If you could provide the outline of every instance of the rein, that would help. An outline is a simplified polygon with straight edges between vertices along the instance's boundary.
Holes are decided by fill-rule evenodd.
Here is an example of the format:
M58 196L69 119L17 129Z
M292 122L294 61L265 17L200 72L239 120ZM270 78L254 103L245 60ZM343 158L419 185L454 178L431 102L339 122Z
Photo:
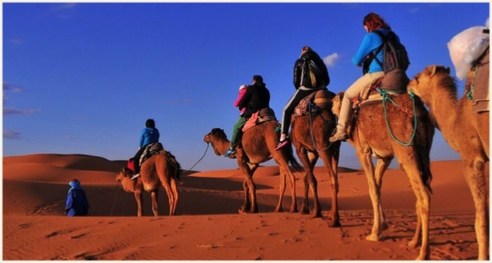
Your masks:
M389 95L385 90L378 88L377 89L377 90L383 98L382 102L385 116L386 124L389 132L393 140L404 146L409 146L413 141L415 137L417 129L417 117L415 103L415 96L413 92L409 92L409 94L412 100L413 110L414 126L411 138L410 139L407 143L401 141L395 137L391 129L389 122L387 113L386 102L389 101L398 108L402 111L407 114L411 117L411 114L408 109L403 108L394 101L393 101Z
M186 172L192 171L190 170L195 167L205 156L207 151L208 151L209 145L209 143L207 143L207 147L204 153L200 159Z

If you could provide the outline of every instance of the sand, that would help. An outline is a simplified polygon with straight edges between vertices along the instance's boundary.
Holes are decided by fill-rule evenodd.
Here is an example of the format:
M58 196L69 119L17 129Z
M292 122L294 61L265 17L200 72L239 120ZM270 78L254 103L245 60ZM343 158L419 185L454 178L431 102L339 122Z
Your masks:
M238 214L237 210L243 203L242 176L240 170L184 171L176 216L168 216L167 198L162 188L159 197L159 217L152 217L149 194L144 193L144 217L136 217L136 203L132 194L124 192L115 180L115 174L126 163L88 155L35 154L31 155L3 157L3 260L10 260L181 260L414 260L420 251L407 245L414 233L416 223L415 200L408 178L400 169L389 169L383 178L382 200L389 227L383 234L386 239L377 243L365 240L372 226L372 210L365 174L361 171L339 167L340 192L339 197L341 228L331 228L326 224L330 205L330 187L323 167L316 167L315 173L324 217L313 219L307 215L285 212L273 213L278 197L279 171L275 166L259 167L254 177L257 188L259 214ZM459 161L432 161L431 169L433 173L430 227L431 260L477 260L477 250L474 228L475 211L471 195L462 173ZM91 207L89 217L70 218L63 215L68 183L73 178L79 179L88 196ZM301 203L303 194L302 174L296 172L297 182L297 203ZM290 190L287 189L282 208L287 211L290 203Z

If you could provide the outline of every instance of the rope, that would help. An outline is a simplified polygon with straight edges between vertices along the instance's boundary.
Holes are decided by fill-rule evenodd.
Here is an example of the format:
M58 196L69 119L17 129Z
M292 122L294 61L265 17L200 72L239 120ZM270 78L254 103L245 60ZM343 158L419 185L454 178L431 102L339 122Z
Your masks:
M190 170L192 169L205 157L206 153L207 152L209 147L209 143L207 143L207 147L202 157L186 172L192 171Z
M310 128L310 133L313 144L315 149L319 152L323 152L327 150L331 147L332 143L330 142L328 146L323 150L318 149L318 147L317 147L313 132L312 116L311 112L312 102L309 102L308 105L309 120Z
M117 184L115 188L115 192L113 204L110 212L109 216L112 216L114 209L116 201L117 193L119 186L117 181L116 185Z
M467 94L465 95L467 96L468 100L473 100L473 96L474 82L476 76L479 68L477 65L474 70L474 74L472 82L471 80L470 88Z
M387 127L393 140L397 141L400 144L404 146L409 146L413 141L415 137L417 129L417 118L414 95L412 92L409 93L412 100L413 107L414 127L411 138L410 138L409 142L405 143L396 138L393 133L390 126L389 121L387 116L386 101L390 101L391 102L398 108L404 112L408 113L408 110L404 109L394 101L393 101L389 95L385 90L381 89L378 88L378 91L383 98L383 106L385 117Z

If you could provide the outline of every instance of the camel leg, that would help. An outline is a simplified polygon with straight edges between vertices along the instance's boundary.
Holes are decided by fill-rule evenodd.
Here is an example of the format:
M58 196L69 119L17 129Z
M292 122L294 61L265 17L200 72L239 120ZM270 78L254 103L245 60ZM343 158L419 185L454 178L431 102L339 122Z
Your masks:
M338 175L337 166L333 167L332 164L332 160L334 157L328 151L320 152L320 156L324 163L325 169L328 174L330 182L331 188L332 197L331 212L331 218L329 223L329 227L341 227L339 216L338 207L338 197L339 188Z
M249 203L248 201L248 197L245 197L245 201L244 210L242 209L239 210L240 213L243 212L257 213L258 212L256 196L256 187L255 185L252 177L254 172L258 166L259 165L254 165L250 167L247 162L244 158L240 158L242 159L238 159L238 166L239 166L246 177L244 182L243 183L243 187L245 190L245 195L249 195ZM247 204L250 203L249 207L249 211L247 208Z
M297 213L298 211L297 207L296 192L296 186L295 177L287 164L286 167L287 171L284 172L284 176L287 175L288 177L291 190L291 205L289 211L291 213Z
M279 193L279 197L277 205L274 211L275 212L283 212L282 205L283 198L285 191L285 184L286 186L285 179L285 173L281 166L280 171L280 176Z
M391 163L393 159L393 157L388 157L390 158L386 158L378 159L377 161L375 170L376 182L379 197L380 196L381 196L382 183L382 179L385 172ZM380 199L379 208L380 220L380 224L381 230L385 230L388 229L388 225L385 219L385 216L381 201Z
M309 191L309 182L308 177L313 177L312 171L314 167L312 163L316 163L317 157L315 154L311 154L306 151L302 149L296 149L298 157L300 161L305 169L305 174L303 179L304 187L304 196L303 201L300 212L303 214L309 214L309 199L308 195ZM314 162L313 162L309 159L314 159Z
M478 260L488 260L489 242L489 216L488 199L487 194L488 192L486 180L484 172L485 166L485 162L482 158L468 159L463 158L462 162L464 169L464 174L471 192L474 201L476 213L475 224L475 229L478 247Z
M171 186L172 194L174 197L174 201L173 205L171 209L171 214L174 215L176 214L176 209L178 201L179 195L177 188L177 185L176 180L172 180L171 182Z
M249 192L249 189L246 178L245 180L244 178L243 183L244 199L244 203L238 211L240 213L245 213L250 210L251 204Z
M142 208L143 199L142 196L142 192L140 191L135 191L134 194L135 199L137 203L137 216L140 217L143 215Z
M152 209L154 216L158 217L158 189L154 190L152 190L151 193L152 205Z
M416 246L416 243L418 243L418 237L421 236L421 247L419 257L418 255L417 260L424 260L429 259L430 255L430 249L428 241L429 233L429 224L430 202L430 195L425 188L424 183L420 175L420 171L417 165L417 161L416 160L412 161L408 161L407 163L402 163L403 168L409 178L415 195L416 195L417 201L416 208L417 206L417 217L419 218L417 222L417 228L413 239L409 244L409 246Z
M169 215L172 216L173 214L173 207L175 202L175 198L173 194L173 190L171 188L170 179L168 179L163 182L163 186L166 192L168 198L169 208Z
M368 184L368 188L373 208L373 225L371 234L365 238L370 241L378 241L382 240L381 231L382 233L380 219L381 219L380 212L380 198L378 189L378 185L376 183L374 167L373 163L371 159L371 150L368 148L360 148L363 146L356 148L357 156L365 172L367 178Z
M322 217L321 212L321 206L319 200L317 186L317 181L314 175L314 167L319 156L318 153L314 153L308 152L308 156L310 160L310 173L307 173L307 181L313 195L313 210L311 213L311 217L313 218ZM308 200L307 195L306 196L306 200Z

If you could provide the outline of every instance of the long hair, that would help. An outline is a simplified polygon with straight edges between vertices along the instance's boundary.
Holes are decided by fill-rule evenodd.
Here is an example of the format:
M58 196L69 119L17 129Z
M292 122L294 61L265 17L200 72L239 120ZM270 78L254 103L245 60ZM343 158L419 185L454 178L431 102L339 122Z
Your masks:
M373 12L370 13L364 17L363 21L363 25L366 26L367 26L369 32L371 32L380 28L392 29L391 28L388 23L386 23L382 17L375 13L371 13Z

